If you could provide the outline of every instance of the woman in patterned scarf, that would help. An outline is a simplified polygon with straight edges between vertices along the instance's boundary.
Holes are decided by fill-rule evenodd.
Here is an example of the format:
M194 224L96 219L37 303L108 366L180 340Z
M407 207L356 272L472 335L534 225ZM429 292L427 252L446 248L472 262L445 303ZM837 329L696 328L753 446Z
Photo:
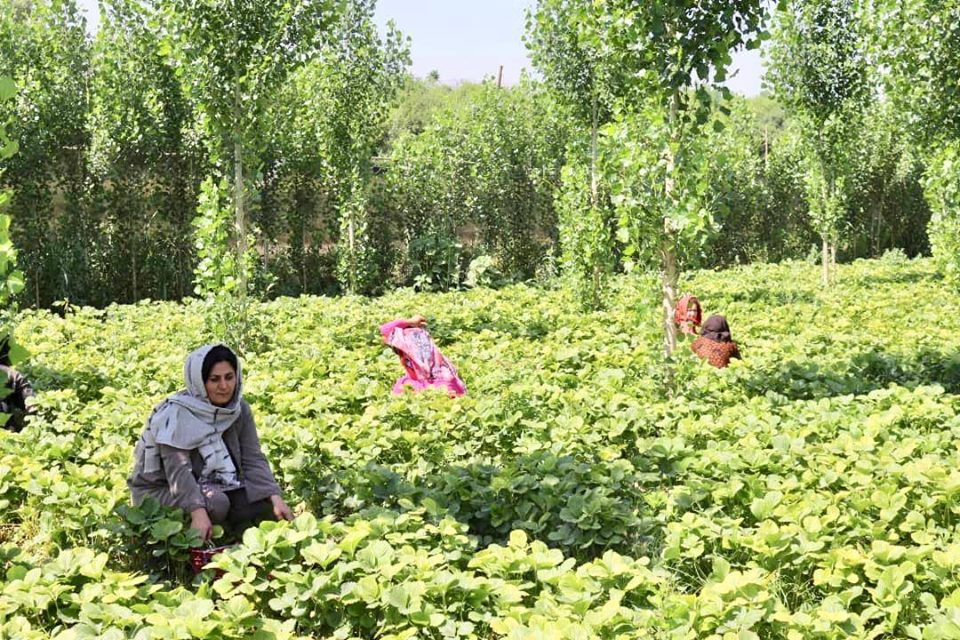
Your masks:
M236 355L224 344L202 346L189 355L184 368L186 389L168 397L155 408L134 451L134 468L128 480L134 503L139 505L147 495L156 498L161 504L180 508L191 516L191 526L198 531L203 539L209 539L214 524L227 523L239 529L265 519L293 519L292 512L286 504L261 449L250 405L242 399L242 371Z
M691 349L700 357L707 360L713 366L719 368L725 368L731 359L741 357L736 343L732 341L730 329L724 316L720 315L712 315L704 323L699 337L691 343Z

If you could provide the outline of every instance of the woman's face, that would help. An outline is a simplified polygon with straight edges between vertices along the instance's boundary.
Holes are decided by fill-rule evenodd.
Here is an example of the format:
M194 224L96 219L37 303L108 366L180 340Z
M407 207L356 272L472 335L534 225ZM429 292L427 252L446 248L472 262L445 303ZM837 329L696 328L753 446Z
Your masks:
M205 382L205 387L209 400L213 405L222 407L227 405L233 397L236 386L236 373L231 365L227 361L222 361L215 364L211 369L208 378Z

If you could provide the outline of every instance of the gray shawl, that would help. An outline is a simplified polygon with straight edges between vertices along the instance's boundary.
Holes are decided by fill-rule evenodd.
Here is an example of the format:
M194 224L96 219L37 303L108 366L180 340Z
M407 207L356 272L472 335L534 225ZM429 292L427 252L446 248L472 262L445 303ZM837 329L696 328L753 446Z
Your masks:
M240 487L234 463L223 441L222 434L241 416L242 378L240 363L238 358L237 383L233 399L224 407L217 407L209 401L202 376L202 365L205 357L210 350L218 345L210 344L193 351L187 358L184 369L186 389L168 397L155 408L136 447L135 458L142 461L142 470L147 473L161 472L162 466L159 445L166 445L180 449L189 450L197 449L203 460L200 482L225 488Z

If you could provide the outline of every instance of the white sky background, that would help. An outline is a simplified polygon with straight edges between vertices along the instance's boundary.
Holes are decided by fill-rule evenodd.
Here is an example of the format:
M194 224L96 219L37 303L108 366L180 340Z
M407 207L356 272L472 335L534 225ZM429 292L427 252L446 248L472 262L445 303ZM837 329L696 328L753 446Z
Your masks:
M432 70L438 70L441 82L455 84L464 81L480 81L487 76L496 76L499 66L503 65L503 82L508 85L516 83L522 68L530 69L531 65L522 41L525 25L525 8L533 4L532 0L386 0L378 0L377 21L382 27L392 18L400 31L411 38L411 73L421 78ZM759 51L736 52L728 75L734 76L726 83L731 90L749 97L758 95L761 90L762 66ZM78 0L79 7L87 14L89 32L95 31L99 22L99 11L96 0Z

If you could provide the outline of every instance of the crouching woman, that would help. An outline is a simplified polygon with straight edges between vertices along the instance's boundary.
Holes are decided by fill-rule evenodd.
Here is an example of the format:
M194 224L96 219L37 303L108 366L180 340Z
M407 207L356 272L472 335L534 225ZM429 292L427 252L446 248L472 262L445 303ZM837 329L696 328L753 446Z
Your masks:
M133 470L127 481L135 504L140 504L146 496L152 496L165 506L178 507L191 516L191 525L205 540L210 538L214 524L225 524L241 529L266 519L292 519L292 512L284 501L269 465L262 452L250 406L242 398L242 379L240 363L236 355L224 344L202 346L189 355L184 368L186 389L168 397L155 408L135 448Z

